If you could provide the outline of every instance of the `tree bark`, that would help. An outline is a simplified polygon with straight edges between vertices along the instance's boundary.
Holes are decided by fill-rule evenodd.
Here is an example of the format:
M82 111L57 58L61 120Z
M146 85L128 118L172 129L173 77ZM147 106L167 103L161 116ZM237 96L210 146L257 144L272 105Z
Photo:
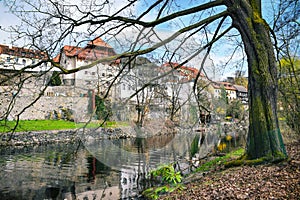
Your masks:
M234 0L225 0L232 17L234 27L240 32L244 45L248 60L249 108L249 130L247 140L246 154L249 159L263 158L274 159L283 158L287 156L285 148L279 126L277 115L277 70L275 56L269 32L269 27L265 21L261 18L261 6L259 0L242 0L238 1Z

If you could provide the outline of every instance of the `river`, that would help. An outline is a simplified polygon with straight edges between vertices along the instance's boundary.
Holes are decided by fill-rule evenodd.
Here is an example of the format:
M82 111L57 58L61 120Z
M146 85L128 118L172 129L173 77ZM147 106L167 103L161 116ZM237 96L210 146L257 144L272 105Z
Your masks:
M12 148L0 149L0 168L1 172L0 177L0 199L34 199L38 200L45 199L65 199L69 200L74 199L90 200L95 199L139 199L141 191L149 186L146 180L148 172L162 164L167 163L175 162L179 163L180 169L185 169L184 173L188 173L190 169L188 162L196 155L199 157L204 156L214 148L219 139L215 134L206 134L205 140L201 141L202 133L189 133L165 135L145 138L138 138L111 140L104 140L79 142L66 144L55 144L43 146L34 146L19 148Z

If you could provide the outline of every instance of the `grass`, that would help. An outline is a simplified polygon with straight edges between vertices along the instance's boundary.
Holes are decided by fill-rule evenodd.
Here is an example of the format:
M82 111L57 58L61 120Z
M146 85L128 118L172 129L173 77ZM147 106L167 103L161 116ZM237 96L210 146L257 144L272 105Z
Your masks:
M223 164L228 161L232 159L236 159L240 157L244 154L245 151L244 148L240 148L238 149L228 153L224 156L222 157L218 157L210 161L206 162L196 169L196 172L203 172L208 171L215 167L217 165Z
M20 120L16 129L15 132L32 131L54 130L59 130L74 129L83 127L87 124L83 123L79 123L77 124L75 123L70 121L58 120ZM16 124L16 121L0 121L0 132L4 133L7 132L11 132ZM124 126L128 125L124 122L110 122L110 121L105 123L103 127L110 128L114 128ZM98 127L103 123L101 122L96 121L90 123L85 127L90 128L94 128Z

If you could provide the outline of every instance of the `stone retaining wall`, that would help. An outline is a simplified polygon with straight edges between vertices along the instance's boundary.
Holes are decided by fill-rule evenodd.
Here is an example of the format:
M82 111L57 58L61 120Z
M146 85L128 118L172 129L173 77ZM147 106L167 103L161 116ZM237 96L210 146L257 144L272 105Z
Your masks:
M54 143L67 143L82 140L89 140L112 139L121 139L135 137L135 135L124 131L121 129L115 128L117 129L109 129L99 128L97 129L91 129L85 130L81 129L75 130L64 130L42 131L34 131L24 132L10 133L6 133L1 136L0 146L19 146L38 145L42 145Z

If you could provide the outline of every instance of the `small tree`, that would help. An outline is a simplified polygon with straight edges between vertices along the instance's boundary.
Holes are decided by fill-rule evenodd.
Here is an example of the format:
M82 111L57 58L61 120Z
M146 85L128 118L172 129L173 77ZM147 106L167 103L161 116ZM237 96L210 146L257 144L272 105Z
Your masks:
M50 86L60 86L62 83L60 76L60 73L58 71L54 71L52 74L52 75L48 84Z
M111 106L109 101L106 101L100 97L96 95L95 98L96 114L95 112L97 119L102 120L109 120L109 119L112 115L112 113Z

